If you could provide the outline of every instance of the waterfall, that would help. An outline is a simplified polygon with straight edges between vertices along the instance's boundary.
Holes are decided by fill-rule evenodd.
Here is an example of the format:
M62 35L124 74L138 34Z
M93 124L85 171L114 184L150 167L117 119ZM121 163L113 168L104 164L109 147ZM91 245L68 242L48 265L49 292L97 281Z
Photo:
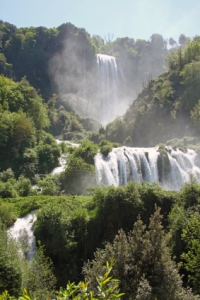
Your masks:
M59 159L59 166L54 168L51 173L52 175L59 174L62 172L64 172L67 166L67 160L68 154L62 154L60 158ZM71 141L63 141L56 139L55 140L57 144L59 144L64 143L73 147L79 147L80 145L80 144L69 142Z
M70 142L72 141L65 141L67 140L62 141L64 140L55 139L56 143L59 144L63 143L70 146L75 147L79 147L80 145L81 144Z
M60 158L59 159L59 166L53 169L51 173L52 175L59 174L62 172L64 172L67 166L67 156L69 155L65 154L62 154Z
M130 180L140 183L143 181L152 182L160 182L164 189L173 190L179 190L184 184L190 180L190 174L193 174L199 183L200 181L200 163L197 155L194 150L189 149L184 153L178 149L174 150L170 147L166 147L164 153L160 153L157 147L151 148L140 148L121 147L117 148L113 148L106 158L101 152L96 155L95 160L96 178L97 184L107 186L111 185L118 186L127 184Z
M118 59L112 56L101 54L97 54L96 57L97 61L98 77L98 91L96 107L97 115L97 119L104 125L109 122L113 120L117 115L121 115L126 111L121 107L125 106L127 110L127 106L123 102L120 95L122 95L123 75L122 71L120 67Z
M31 212L24 217L20 218L17 219L13 226L12 225L8 231L8 238L11 238L16 240L22 243L22 247L26 248L25 249L25 255L28 260L32 259L36 251L36 239L34 235L33 228L34 223L35 223L37 218L35 212ZM22 249L22 253L24 252Z

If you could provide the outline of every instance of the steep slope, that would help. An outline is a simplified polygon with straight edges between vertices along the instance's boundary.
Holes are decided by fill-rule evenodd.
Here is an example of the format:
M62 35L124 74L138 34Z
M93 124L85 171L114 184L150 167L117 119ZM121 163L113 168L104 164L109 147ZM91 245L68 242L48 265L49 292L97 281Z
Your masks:
M183 51L180 47L177 52L172 52L167 59L168 71L157 78L150 80L146 86L122 118L118 118L113 122L107 125L106 130L106 138L112 141L124 143L133 146L153 146L158 143L165 142L170 139L177 138L181 138L185 136L195 136L199 134L200 124L200 102L198 102L200 98L200 38L196 37Z

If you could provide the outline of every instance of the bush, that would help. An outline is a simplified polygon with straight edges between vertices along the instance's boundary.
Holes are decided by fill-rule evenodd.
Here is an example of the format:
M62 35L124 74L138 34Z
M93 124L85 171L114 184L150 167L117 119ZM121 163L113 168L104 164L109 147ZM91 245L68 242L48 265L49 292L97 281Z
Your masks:
M13 179L11 179L5 182L1 182L0 180L0 197L5 198L11 197L11 198L19 196L18 195L18 194L15 188L15 183L17 182Z
M13 223L15 219L15 215L13 211L12 210L11 205L4 203L1 201L0 202L0 224L2 224L6 226L7 227L11 226Z
M65 171L61 176L62 185L62 189L64 189L66 193L73 194L87 194L87 187L89 186L93 186L96 184L95 177L95 171L94 166L85 162L82 158L73 155L69 157L68 162L68 166Z
M94 297L94 292L89 289L89 282L81 282L77 285L74 283L68 282L66 288L61 288L56 292L57 296L52 297L56 300L62 300L73 299L77 300L88 299L93 300L102 299L113 300L118 299L125 294L119 292L119 280L113 278L109 276L112 269L112 263L106 262L106 270L104 275L102 276L97 275L96 277L98 290L98 298ZM40 292L33 294L43 299L47 297L50 300L49 294L49 290L42 288ZM23 296L18 299L19 300L31 299L26 289L23 290ZM0 300L6 300L11 299L7 291L0 295ZM18 300L13 297L12 300Z
M6 171L0 172L0 180L4 182L8 181L10 179L14 179L14 177L15 179L14 174L11 168L7 169Z
M38 169L40 174L43 174L48 173L53 170L56 166L58 166L59 161L58 160L60 156L60 151L59 147L56 143L55 141L51 144L46 143L42 141L41 141L36 148L37 153L38 157Z
M110 151L111 153L113 146L114 145L110 142L106 140L103 140L99 143L100 151L104 156L107 156Z
M31 181L27 178L26 178L22 175L21 175L18 180L15 186L17 191L20 197L21 196L28 196L30 194L31 190Z
M94 157L97 153L98 149L98 146L92 142L87 140L86 140L82 142L82 143L79 147L75 149L73 155L76 157L81 157L86 163L90 164L94 164Z
M58 175L47 175L41 180L37 183L37 184L39 188L40 186L42 195L59 195L61 188L60 176Z
M8 243L7 238L7 234L6 229L2 228L2 224L0 224L0 293L1 293L6 290L8 290L10 294L15 296L19 295L21 287L22 273L21 275L20 268L17 257L18 257L18 251L16 245L12 243Z

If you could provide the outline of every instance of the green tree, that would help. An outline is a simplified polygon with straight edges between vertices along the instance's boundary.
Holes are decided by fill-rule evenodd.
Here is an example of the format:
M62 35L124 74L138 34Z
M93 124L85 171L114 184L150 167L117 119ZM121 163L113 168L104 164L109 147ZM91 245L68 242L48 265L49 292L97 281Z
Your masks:
M177 43L176 42L173 38L170 37L169 41L169 45L172 46L173 46Z
M186 45L187 41L187 40L186 36L183 34L182 33L179 37L179 43L183 49Z
M37 183L37 186L41 188L41 194L44 195L59 195L61 187L60 188L61 183L59 179L59 175L46 175L44 178Z
M31 183L30 179L26 178L22 175L18 178L18 182L17 180L15 187L17 192L18 192L19 196L28 196L30 194L31 188Z
M97 291L94 286L95 280L95 274L101 274L104 270L103 266L106 260L111 257L115 259L116 262L113 268L112 273L113 277L117 275L120 280L120 287L128 297L136 299L164 299L188 299L187 292L182 287L182 282L175 263L171 260L169 250L166 244L164 232L161 223L161 217L159 209L157 209L150 219L150 223L146 231L145 226L140 219L134 224L133 230L127 235L121 229L112 244L106 244L105 250L100 250L95 253L95 259L84 267L84 272L86 279L90 281L96 293ZM192 294L190 299L193 299Z
M102 53L104 46L104 39L102 38L98 35L94 35L91 37L91 41L94 45L96 49L97 54L98 53Z
M56 143L52 135L48 134L49 133L42 132L40 138L40 140L37 146L36 145L36 150L38 158L38 168L39 174L44 174L48 173L54 169L57 165L58 167L58 159L60 156L60 149L58 145Z
M191 112L191 117L195 124L199 129L200 125L200 101L199 99L197 104L196 104Z
M200 292L200 283L199 285L200 277L200 217L198 213L195 213L195 214L191 216L187 225L183 230L182 233L182 238L185 248L184 246L184 251L181 256L182 262L180 262L180 266L187 271L188 279L188 280L192 287L194 292L199 294Z
M68 165L61 178L62 182L62 187L65 191L66 193L73 194L87 194L87 187L96 185L95 178L95 170L93 165L87 163L80 157L78 157L71 155L68 159L67 163Z
M50 257L54 264L56 277L60 286L64 286L70 278L73 280L77 279L77 265L75 251L77 245L74 239L74 228L71 227L70 219L66 217L63 211L63 207L57 206L51 203L43 209L38 212L38 217L36 225L35 232L37 239L41 241L42 245L44 245L46 250L45 252L46 256Z
M20 292L21 287L22 273L21 275L19 264L17 263L18 251L16 244L12 243L13 242L8 243L7 238L7 233L5 229L2 225L2 223L0 223L0 293L2 293L6 290L8 290L11 295L18 296Z
M29 292L29 295L34 299L43 299L51 297L54 293L56 284L56 279L53 273L53 265L51 260L44 255L44 248L40 244L34 257L30 262L26 261L24 263L24 270L22 270L23 278L23 283L22 288L26 288Z
M2 201L0 201L0 222L1 226L5 226L5 228L7 228L12 225L15 219L15 215L10 205L6 203L5 203Z
M79 157L83 159L86 163L94 165L94 158L97 153L98 149L98 146L93 143L93 142L86 140L84 141L83 141L79 147L74 150L73 155L75 157Z

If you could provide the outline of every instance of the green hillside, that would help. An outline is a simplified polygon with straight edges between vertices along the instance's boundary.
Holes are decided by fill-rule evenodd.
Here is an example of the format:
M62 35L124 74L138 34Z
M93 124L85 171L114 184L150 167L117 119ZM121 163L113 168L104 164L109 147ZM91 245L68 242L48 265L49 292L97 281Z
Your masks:
M199 37L195 37L193 41L188 44L183 51L181 47L171 53L166 60L168 70L157 78L150 80L123 117L118 118L112 123L107 125L105 134L106 138L112 141L128 144L132 146L142 146L144 147L153 146L159 143L164 143L168 140L175 139L179 139L185 136L199 136L199 111L200 105L199 101L200 89L200 41Z
M26 287L33 298L37 296L46 300L46 296L53 297L56 280L57 288L66 286L68 280L77 282L84 277L86 281L90 282L89 289L93 290L94 295L98 295L96 276L104 275L106 262L115 261L112 270L111 275L120 279L119 287L121 291L125 292L125 298L140 299L139 296L151 295L161 299L198 299L183 287L190 287L196 295L200 292L198 259L200 238L199 240L199 200L200 190L194 179L179 192L169 191L164 191L156 184L144 183L140 185L132 182L125 186L117 188L112 187L94 189L89 197L81 196L38 196L15 198L8 198L0 202L1 239L0 254L0 276L1 280L0 291L8 290L11 295L20 295L22 288ZM9 225L16 216L24 215L31 211L37 209L37 221L35 225L35 232L37 239L45 248L39 248L34 260L29 264L16 250L20 243L6 243L5 229L2 225ZM23 251L26 256L26 235L20 241L24 246ZM44 254L51 258L53 265L45 258ZM80 272L84 264L83 274ZM176 264L180 267L179 271Z
M99 151L107 161L111 149L120 145L149 147L161 143L181 148L182 153L190 146L199 150L200 111L200 38L196 37L191 41L182 34L178 46L171 40L170 47L160 34L153 34L148 41L128 37L104 40L96 35L91 36L85 30L68 23L49 29L42 27L19 28L6 22L0 21L0 300L24 299L104 299L169 300L177 300L200 299L200 186L192 174L189 181L178 191L163 190L158 182L131 182L123 186L96 187L94 157ZM118 58L127 81L127 96L134 100L124 116L118 117L104 128L95 120L81 116L70 105L70 101L74 101L80 106L84 97L90 99L87 111L92 108L95 89L94 71L96 67L95 53L114 55ZM37 221L33 224L37 245L37 250L32 261L27 261L28 245L28 236L26 230L22 229L22 235L18 242L8 238L7 230L19 217L23 217L33 211L37 216ZM62 173L51 175L52 170L59 165L59 157L63 154L67 162L67 167ZM168 153L161 144L159 150L159 159L169 164ZM80 142L80 147L73 147L64 143L57 144L55 138ZM144 153L144 159L148 160L148 153Z

